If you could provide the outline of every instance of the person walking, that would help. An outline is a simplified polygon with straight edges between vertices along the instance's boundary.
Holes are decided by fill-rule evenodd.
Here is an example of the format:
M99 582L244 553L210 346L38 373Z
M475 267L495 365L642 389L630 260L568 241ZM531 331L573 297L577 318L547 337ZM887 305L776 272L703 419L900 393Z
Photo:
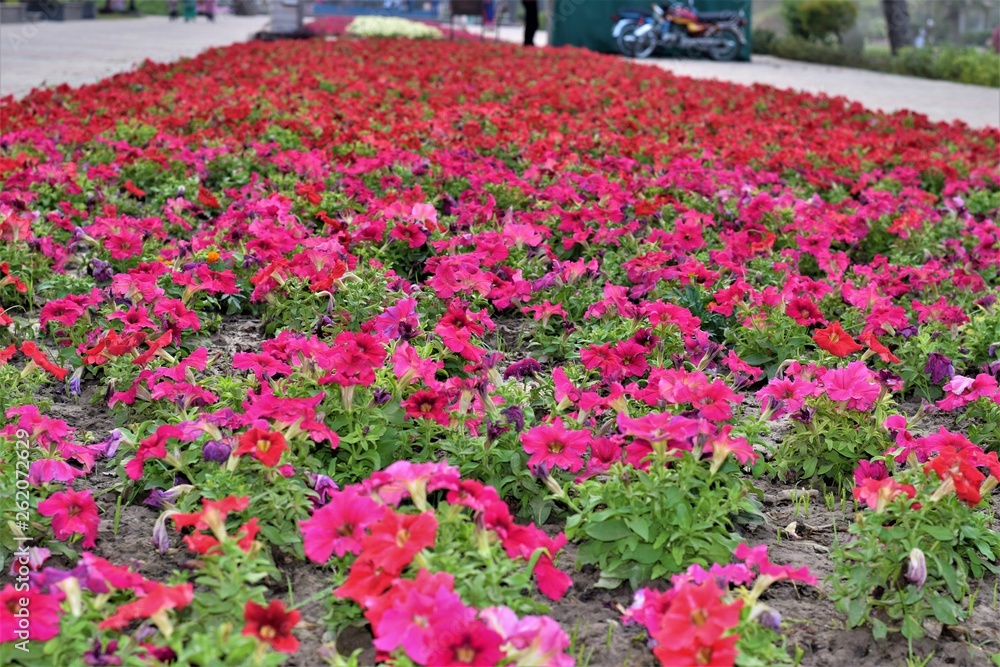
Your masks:
M185 22L189 22L196 19L197 13L197 0L182 0L183 17Z
M169 18L170 21L175 21L178 17L178 0L167 0L167 6Z
M525 10L525 21L524 46L534 46L534 36L539 26L538 0L521 0Z

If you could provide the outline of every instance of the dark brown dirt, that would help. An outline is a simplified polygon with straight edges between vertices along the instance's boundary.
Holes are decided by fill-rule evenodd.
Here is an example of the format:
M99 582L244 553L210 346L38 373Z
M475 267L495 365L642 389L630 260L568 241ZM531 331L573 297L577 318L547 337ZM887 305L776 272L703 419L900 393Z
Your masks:
M621 610L632 604L632 591L627 584L612 590L595 588L600 573L590 565L579 571L574 566L577 555L576 544L567 544L560 553L557 566L573 578L573 584L562 599L556 602L544 600L551 608L551 615L574 640L576 664L594 667L615 667L625 665L632 667L654 666L657 662L646 644L644 628L634 625L625 627L621 621ZM549 526L555 533L561 529L557 526Z

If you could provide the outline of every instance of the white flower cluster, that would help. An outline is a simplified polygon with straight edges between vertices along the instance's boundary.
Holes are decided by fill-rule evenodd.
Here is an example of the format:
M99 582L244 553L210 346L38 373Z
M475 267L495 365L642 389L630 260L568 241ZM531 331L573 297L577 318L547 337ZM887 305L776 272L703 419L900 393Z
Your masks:
M421 23L396 17L368 16L359 16L350 23L346 30L348 34L361 37L402 37L414 39L439 39L442 35L441 31L434 27Z

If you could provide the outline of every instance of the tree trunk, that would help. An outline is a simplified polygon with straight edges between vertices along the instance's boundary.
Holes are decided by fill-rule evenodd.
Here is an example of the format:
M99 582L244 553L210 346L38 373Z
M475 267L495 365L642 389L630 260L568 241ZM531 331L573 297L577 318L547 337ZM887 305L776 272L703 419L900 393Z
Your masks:
M883 11L886 19L891 50L894 56L900 48L910 45L910 21L907 0L882 0Z

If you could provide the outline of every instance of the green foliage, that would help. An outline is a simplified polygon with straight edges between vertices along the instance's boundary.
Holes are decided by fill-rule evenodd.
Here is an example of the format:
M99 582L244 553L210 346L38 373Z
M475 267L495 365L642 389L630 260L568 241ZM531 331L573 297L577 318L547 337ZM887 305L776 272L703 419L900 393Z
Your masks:
M266 603L263 582L276 579L278 573L261 543L255 542L247 553L232 540L222 542L218 553L202 557L200 571L176 573L168 585L176 585L191 580L198 589L193 602L180 610L163 611L158 623L147 631L151 634L160 631L159 641L176 652L176 664L233 667L247 665L275 666L284 662L288 656L270 650L253 637L243 636L232 622L233 614L240 614L248 600ZM148 663L146 650L132 637L113 630L99 630L97 625L119 606L134 599L130 591L112 589L109 593L97 595L84 588L70 591L77 607L61 616L59 636L42 644L30 642L28 651L13 650L13 644L8 642L0 653L0 664L33 667L82 664L80 656L93 649L97 641L106 649L110 640L118 641L118 647L114 654L123 660L122 664L138 666Z
M839 611L846 614L848 627L870 625L876 639L882 639L890 632L899 632L911 640L924 636L924 620L932 618L946 625L957 625L966 618L967 606L962 603L970 591L969 577L981 578L986 571L999 572L1000 536L990 529L991 519L987 514L965 505L953 492L937 500L932 495L938 479L929 479L918 469L896 475L901 482L911 482L916 488L916 498L910 499L903 492L879 511L868 510L858 513L848 532L854 538L838 544L832 555L834 566L831 597ZM908 579L911 555L915 549L921 552L926 568L926 580L922 583Z
M648 472L637 470L630 465L615 464L604 478L592 478L574 487L573 513L566 522L567 538L581 541L577 566L596 565L602 572L597 587L614 588L627 580L634 589L646 581L681 572L694 562L704 566L729 560L738 540L731 531L738 513L758 513L750 495L752 487L736 474L738 469L731 459L716 471L688 452L677 458L652 460Z
M764 29L754 29L751 34L751 42L753 54L770 54L772 51L773 44L777 37L776 33L770 30Z
M852 474L859 460L881 456L892 443L881 425L891 413L891 400L886 396L881 397L870 410L861 411L844 408L842 404L823 396L807 398L806 407L816 410L808 423L790 419L791 432L784 437L771 462L771 469L782 479L790 475L836 486L850 486L853 481Z
M425 567L432 572L447 572L455 576L455 590L466 604L479 608L499 605L508 606L520 615L548 613L549 608L528 593L535 588L531 578L534 562L542 552L536 552L536 558L528 562L508 557L496 536L476 525L462 506L439 503L434 514L438 519L438 530L434 546L423 553Z
M737 647L739 652L735 663L737 667L771 667L794 664L789 654L784 637L776 631L762 625L756 620L751 620L748 615L752 607L746 606L742 614L740 622L732 633L739 636Z
M845 33L853 27L857 17L857 5L850 0L786 0L783 6L783 12L791 34L803 38L822 42L833 36L839 43Z
M755 45L755 52L770 54L781 58L900 74L924 78L947 80L983 86L1000 87L1000 55L973 48L948 46L932 49L903 48L896 57L878 53L855 53L846 49L814 41L793 34L793 36L764 40L767 50L758 50Z
M918 49L907 47L900 50L896 61L897 69L900 73L972 84L996 87L1000 86L1000 54L992 53L978 49L948 46L934 49Z

